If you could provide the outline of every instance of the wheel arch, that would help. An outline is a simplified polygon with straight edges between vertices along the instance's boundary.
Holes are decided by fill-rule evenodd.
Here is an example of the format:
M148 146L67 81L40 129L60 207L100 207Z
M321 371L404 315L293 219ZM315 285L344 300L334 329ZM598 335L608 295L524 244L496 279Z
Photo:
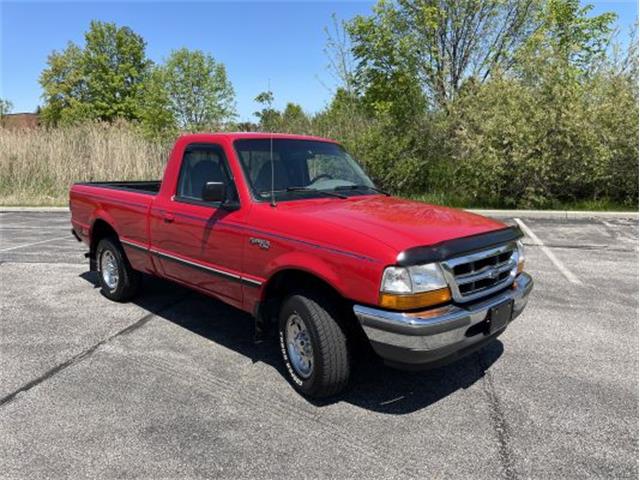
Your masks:
M111 237L118 240L119 236L116 230L110 222L101 217L97 217L92 223L90 231L90 250L89 254L90 262L90 271L94 271L97 270L97 265L96 252L99 241L105 238Z
M290 295L296 293L311 292L318 293L327 297L337 305L339 318L336 319L340 325L344 327L349 334L358 339L366 338L360 325L352 310L353 301L347 298L329 281L316 273L297 267L287 267L279 270L271 275L263 287L261 298L256 313L256 320L262 328L269 328L277 324L277 317L283 301Z

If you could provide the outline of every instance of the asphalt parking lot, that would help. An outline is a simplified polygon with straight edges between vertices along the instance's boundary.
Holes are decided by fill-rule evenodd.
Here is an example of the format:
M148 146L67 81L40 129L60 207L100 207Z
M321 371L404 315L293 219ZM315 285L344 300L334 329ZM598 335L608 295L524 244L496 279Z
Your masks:
M638 478L638 220L617 218L564 220L519 217L527 232L527 269L537 282L528 307L501 338L482 351L449 366L426 372L398 372L371 361L357 371L351 389L337 400L312 404L294 392L283 376L274 343L253 344L251 318L221 303L161 280L145 279L144 292L134 303L116 304L101 296L83 254L85 250L69 233L68 213L0 212L0 283L2 293L0 331L0 478L327 478Z

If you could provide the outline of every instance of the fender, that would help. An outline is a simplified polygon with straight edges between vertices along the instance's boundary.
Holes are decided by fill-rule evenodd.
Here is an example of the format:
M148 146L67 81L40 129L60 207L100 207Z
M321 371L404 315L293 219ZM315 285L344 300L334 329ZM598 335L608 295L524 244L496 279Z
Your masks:
M266 276L267 280L261 289L260 296L262 301L266 290L265 286L278 273L285 270L296 270L304 272L314 276L325 282L336 290L342 297L349 298L349 293L337 270L337 266L333 265L324 258L302 251L292 251L279 256L271 260L265 267Z
M119 237L118 231L115 225L115 220L103 209L99 208L90 215L89 222L89 227L87 239L89 247L89 251L88 255L90 263L90 271L97 271L97 259L94 251L96 246L93 241L95 225L97 221L102 221L108 224L116 233Z
M270 312L274 305L272 298L268 298L269 287L278 273L289 270L306 273L322 281L331 287L344 297L345 291L335 268L328 262L308 253L300 252L289 252L272 259L265 267L265 280L259 289L244 289L243 309L253 315L255 319L255 335L258 340L262 338L270 323Z
M91 242L93 238L93 234L95 223L99 220L106 222L115 231L118 236L120 236L120 230L115 219L114 219L104 208L100 207L93 211L89 220L90 229L89 230L89 241Z

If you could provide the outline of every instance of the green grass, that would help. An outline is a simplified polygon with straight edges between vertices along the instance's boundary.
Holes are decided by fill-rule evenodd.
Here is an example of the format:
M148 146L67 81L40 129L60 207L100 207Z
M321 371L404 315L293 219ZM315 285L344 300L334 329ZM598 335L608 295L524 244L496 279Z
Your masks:
M542 207L528 208L532 210L582 211L613 211L634 212L638 212L638 205L629 205L607 199L597 199L593 200L583 200L567 202L559 201L552 201L547 205ZM422 194L404 195L405 198L421 201L427 203L452 207L456 208L475 209L525 209L503 204L496 202L485 203L458 197L442 192L436 192Z
M613 211L638 212L638 205L633 206L624 204L606 199L599 199L597 200L585 200L570 202L559 203L560 207L553 207L557 210L578 211Z

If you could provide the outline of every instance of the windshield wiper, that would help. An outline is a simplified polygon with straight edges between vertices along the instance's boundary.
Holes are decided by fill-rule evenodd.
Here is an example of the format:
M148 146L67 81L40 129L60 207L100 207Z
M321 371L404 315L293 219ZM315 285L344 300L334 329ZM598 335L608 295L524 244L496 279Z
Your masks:
M334 191L357 190L368 189L382 194L386 196L391 196L391 194L387 192L376 187L371 186L362 184L356 184L354 185L348 185L338 186L334 188Z
M290 192L310 192L324 194L324 195L344 199L348 197L338 193L322 190L315 189L307 187L301 186L290 186L285 189L285 191Z

